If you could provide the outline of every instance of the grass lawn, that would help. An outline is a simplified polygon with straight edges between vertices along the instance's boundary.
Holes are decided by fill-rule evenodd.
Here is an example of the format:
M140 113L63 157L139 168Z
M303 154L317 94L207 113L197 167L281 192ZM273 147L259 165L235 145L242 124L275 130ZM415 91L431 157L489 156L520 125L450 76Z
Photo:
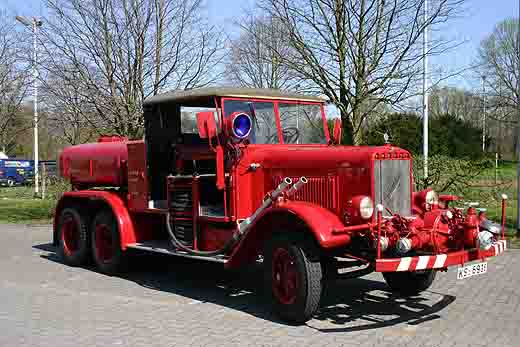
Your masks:
M32 187L16 187L10 188L4 187L0 187L0 223L51 223L53 212L56 201L55 197L57 188L55 187L50 190L48 199L33 199L34 192Z
M50 200L24 199L0 199L0 223L50 223L52 218L52 213L55 202Z

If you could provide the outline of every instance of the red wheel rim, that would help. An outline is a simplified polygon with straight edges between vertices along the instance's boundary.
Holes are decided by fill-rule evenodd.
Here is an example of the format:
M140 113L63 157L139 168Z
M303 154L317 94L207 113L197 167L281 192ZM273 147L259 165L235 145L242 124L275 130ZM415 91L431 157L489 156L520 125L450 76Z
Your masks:
M272 287L275 297L283 304L291 304L296 300L299 284L296 266L294 257L286 249L278 248L273 252L272 265Z
M113 255L113 240L111 230L106 224L97 224L95 230L95 246L97 258L103 262L107 262L111 260Z
M79 249L80 232L77 224L73 216L68 215L65 220L62 224L61 229L63 248L66 255L70 256Z

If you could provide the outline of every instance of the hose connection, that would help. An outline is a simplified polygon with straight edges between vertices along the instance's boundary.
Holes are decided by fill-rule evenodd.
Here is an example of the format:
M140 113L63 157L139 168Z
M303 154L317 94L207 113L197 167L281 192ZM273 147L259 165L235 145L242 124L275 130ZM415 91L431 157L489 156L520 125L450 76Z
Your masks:
M291 188L286 192L287 197L289 198L293 196L304 184L308 183L308 179L304 176L302 176L297 182L293 184Z

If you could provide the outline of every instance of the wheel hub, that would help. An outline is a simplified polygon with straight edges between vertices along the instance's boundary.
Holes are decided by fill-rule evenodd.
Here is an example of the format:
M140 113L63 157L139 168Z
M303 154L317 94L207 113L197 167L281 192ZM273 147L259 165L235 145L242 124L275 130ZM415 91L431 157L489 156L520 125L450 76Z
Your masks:
M289 252L289 251L283 248L278 248L273 252L272 269L273 278L272 285L273 293L282 304L292 304L296 299L299 286L296 266L294 257Z

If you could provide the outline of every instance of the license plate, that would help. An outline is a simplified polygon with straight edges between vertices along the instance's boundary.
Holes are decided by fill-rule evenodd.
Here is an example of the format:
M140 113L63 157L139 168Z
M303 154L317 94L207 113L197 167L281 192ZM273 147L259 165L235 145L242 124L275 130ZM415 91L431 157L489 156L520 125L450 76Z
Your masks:
M487 272L487 262L480 262L482 263L478 263L469 265L463 267L459 267L457 273L457 279L464 279L477 275L483 274Z

